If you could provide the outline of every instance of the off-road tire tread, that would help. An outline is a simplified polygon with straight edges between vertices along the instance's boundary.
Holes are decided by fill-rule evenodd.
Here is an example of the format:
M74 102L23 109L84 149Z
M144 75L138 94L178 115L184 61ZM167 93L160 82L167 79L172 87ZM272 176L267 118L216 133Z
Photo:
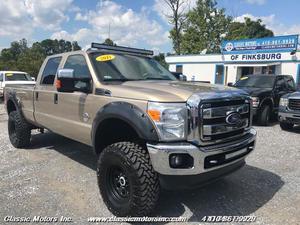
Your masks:
M31 134L31 130L29 125L22 115L17 111L13 111L9 113L9 120L13 120L15 123L15 129L16 135L13 137L9 137L11 142L14 147L19 148L24 148L29 146L30 144Z
M132 208L126 216L148 216L152 212L156 205L159 197L160 189L158 175L153 169L151 162L150 157L146 149L135 143L129 142L118 142L106 147L100 155L98 162L98 171L100 167L101 169L101 164L105 158L105 154L108 154L113 151L121 151L123 156L127 159L136 172L138 178L139 188L138 186L139 191L134 193L133 194L133 200L134 204ZM121 216L125 216L117 212L110 208L108 203L105 202L109 209L114 215ZM100 192L101 190L101 185L99 182Z

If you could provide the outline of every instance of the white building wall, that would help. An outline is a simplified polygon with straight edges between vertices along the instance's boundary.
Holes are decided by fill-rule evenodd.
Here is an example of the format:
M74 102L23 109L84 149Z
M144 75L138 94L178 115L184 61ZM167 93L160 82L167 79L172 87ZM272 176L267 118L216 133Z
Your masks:
M300 50L295 55L291 55L285 52L281 53L281 59L274 61L270 61L270 62L266 60L262 61L249 60L237 61L231 60L230 55L197 55L175 56L170 56L166 57L166 61L169 65L169 70L175 73L176 69L176 65L182 65L183 70L183 74L186 75L188 80L191 80L194 75L196 81L208 81L215 84L215 69L218 64L222 65L223 63L224 67L225 85L230 82L236 82L240 78L241 74L241 67L251 66L255 67L254 71L255 75L261 73L262 66L271 65L276 64L276 74L281 74L292 75L296 82L297 78L297 69L300 62ZM239 55L239 58L242 58L242 55Z
M210 83L214 83L215 76L214 78L215 70L215 64L184 64L183 67L183 74L187 76L187 80L204 81L209 81Z
M297 77L297 72L298 64L300 64L300 62L296 63L292 63L293 62L289 63L282 63L281 66L281 74L287 75L291 75L293 76L295 81L296 81Z
M228 65L227 76L227 83L234 83L236 82L237 72L237 66L233 65Z

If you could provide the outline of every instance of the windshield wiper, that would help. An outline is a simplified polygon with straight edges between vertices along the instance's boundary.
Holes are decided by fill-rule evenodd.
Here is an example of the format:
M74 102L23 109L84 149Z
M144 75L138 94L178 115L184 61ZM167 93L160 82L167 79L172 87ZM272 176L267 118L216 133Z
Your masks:
M163 78L164 77L148 77L144 79L147 80L172 80L167 77ZM142 79L141 78L141 80L142 80Z

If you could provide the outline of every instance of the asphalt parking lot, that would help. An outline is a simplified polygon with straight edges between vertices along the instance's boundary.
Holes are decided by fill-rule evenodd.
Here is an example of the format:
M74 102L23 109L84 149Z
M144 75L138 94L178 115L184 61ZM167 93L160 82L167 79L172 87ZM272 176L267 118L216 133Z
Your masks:
M98 190L95 173L96 159L90 148L86 146L52 133L39 134L33 135L32 146L28 149L15 149L10 145L7 133L7 117L1 103L0 108L0 180L0 224L4 224L3 217L8 216L62 216L71 217L74 224L87 224L87 218L91 216L111 216L102 201ZM156 216L178 216L187 217L189 221L199 224L203 216L216 215L236 216L243 215L253 215L257 217L255 224L289 224L293 225L300 224L300 127L296 128L293 132L281 131L279 125L275 123L269 127L256 127L258 134L256 150L249 157L247 161L248 165L237 172L216 182L197 190L176 192L163 192L160 201L159 205L154 214Z

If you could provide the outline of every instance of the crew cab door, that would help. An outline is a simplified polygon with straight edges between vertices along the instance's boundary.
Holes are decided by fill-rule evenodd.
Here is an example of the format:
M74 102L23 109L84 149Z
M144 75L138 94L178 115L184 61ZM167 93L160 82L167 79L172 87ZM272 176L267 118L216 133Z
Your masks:
M34 97L34 113L35 119L37 123L50 130L56 132L59 126L58 121L56 117L56 110L57 110L54 106L54 97L56 92L56 88L54 86L55 77L58 69L62 67L62 57L61 56L57 57L52 57L45 61L39 74L35 89L33 99Z
M56 92L56 98L54 104L54 108L56 109L55 116L59 122L59 127L56 128L57 132L65 136L90 145L91 139L91 128L92 124L91 117L92 112L88 111L92 108L90 106L93 104L91 95L92 91L92 80L89 68L87 64L87 60L83 54L74 54L66 57L64 61L63 69L73 69L75 78L88 78L91 82L86 82L78 81L74 86L88 86L89 91L84 92L80 91L76 91L71 93L63 92Z

